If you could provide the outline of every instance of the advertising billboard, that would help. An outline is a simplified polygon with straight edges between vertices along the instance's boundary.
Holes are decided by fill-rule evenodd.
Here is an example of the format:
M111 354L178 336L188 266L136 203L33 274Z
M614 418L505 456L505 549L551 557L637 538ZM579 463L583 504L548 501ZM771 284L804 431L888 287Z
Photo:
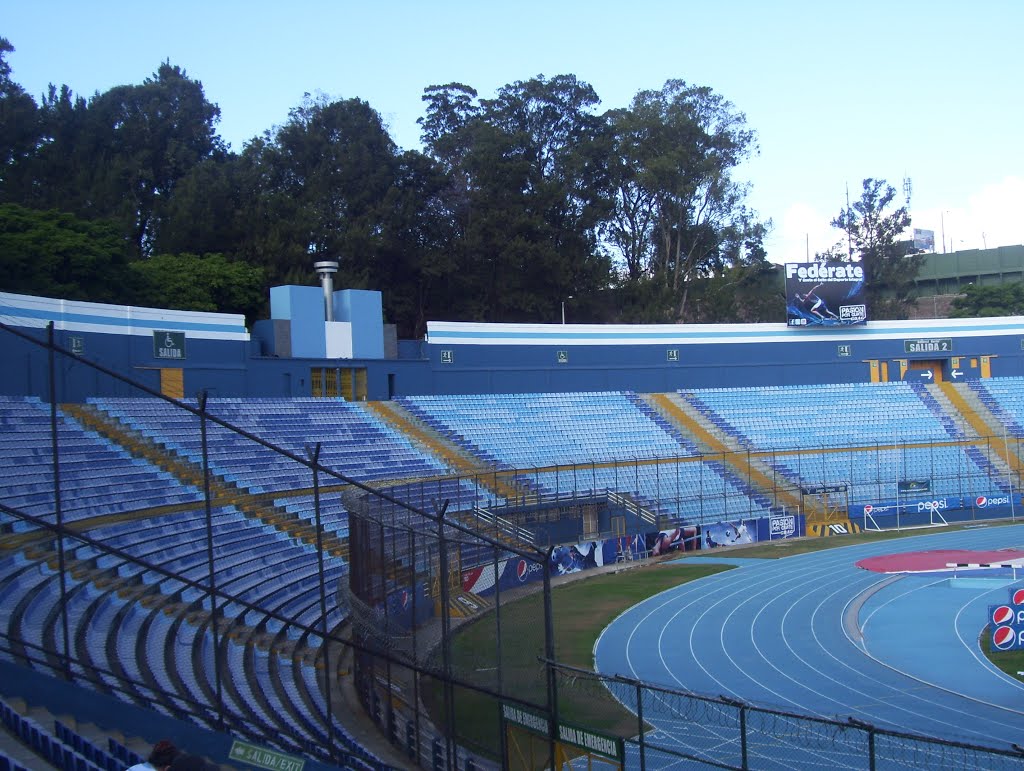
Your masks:
M913 230L913 248L925 251L934 252L934 231L915 228Z
M785 268L785 284L787 300L787 324L792 327L843 326L866 323L868 317L865 297L863 269L859 263L843 262L823 263L786 263Z

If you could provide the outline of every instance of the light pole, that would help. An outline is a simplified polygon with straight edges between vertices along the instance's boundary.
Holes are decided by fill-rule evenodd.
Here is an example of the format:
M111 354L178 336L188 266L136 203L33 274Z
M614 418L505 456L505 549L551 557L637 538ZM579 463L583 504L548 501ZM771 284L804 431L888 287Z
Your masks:
M565 306L566 300L561 300L561 323L564 325L566 322L565 310ZM572 295L570 295L565 299L569 300L574 299Z

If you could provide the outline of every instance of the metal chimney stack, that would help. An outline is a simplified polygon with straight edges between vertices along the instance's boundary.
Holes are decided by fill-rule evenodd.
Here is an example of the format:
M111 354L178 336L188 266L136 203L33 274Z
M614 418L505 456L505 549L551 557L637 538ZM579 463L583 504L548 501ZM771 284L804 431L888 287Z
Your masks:
M317 273L321 281L323 287L325 307L325 320L329 322L333 321L333 275L338 271L339 263L336 259L314 262L314 269Z

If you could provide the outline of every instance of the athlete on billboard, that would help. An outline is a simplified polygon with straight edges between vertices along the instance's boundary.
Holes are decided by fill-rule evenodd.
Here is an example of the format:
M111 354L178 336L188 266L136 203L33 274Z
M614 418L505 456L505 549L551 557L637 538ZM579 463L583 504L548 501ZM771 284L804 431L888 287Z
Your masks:
M823 322L827 320L838 320L839 317L830 311L824 301L816 294L816 290L823 286L819 283L802 295L799 292L795 293L794 305L802 309L807 313L817 318Z
M692 526L683 526L671 530L658 532L653 538L650 548L651 556L657 556L674 551L686 551L698 548L700 536L699 528Z
M706 548L752 543L754 541L753 534L744 522L740 520L735 523L725 522L704 526Z

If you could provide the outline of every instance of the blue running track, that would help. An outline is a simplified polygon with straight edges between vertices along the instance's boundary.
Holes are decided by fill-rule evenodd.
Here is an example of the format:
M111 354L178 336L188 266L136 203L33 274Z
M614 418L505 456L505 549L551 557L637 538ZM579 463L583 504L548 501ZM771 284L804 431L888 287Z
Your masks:
M1024 742L1024 684L992 667L981 651L979 637L986 624L988 605L1006 603L1013 577L968 578L932 573L891 576L857 568L855 562L869 556L938 549L995 549L1024 546L1024 524L922 534L901 539L835 548L773 560L685 557L685 561L729 562L737 568L668 590L629 609L605 629L595 646L595 668L600 671L711 696L724 696L787 712L845 720L850 717L879 727L1005 749ZM677 735L688 752L714 758L714 743L730 741L709 728L695 740L695 720L667 719L659 723L656 709L645 708L645 718L656 728L650 735L663 745ZM799 762L783 747L751 761L751 767L840 769L868 766L821 756ZM647 757L647 768L686 768L679 761Z

